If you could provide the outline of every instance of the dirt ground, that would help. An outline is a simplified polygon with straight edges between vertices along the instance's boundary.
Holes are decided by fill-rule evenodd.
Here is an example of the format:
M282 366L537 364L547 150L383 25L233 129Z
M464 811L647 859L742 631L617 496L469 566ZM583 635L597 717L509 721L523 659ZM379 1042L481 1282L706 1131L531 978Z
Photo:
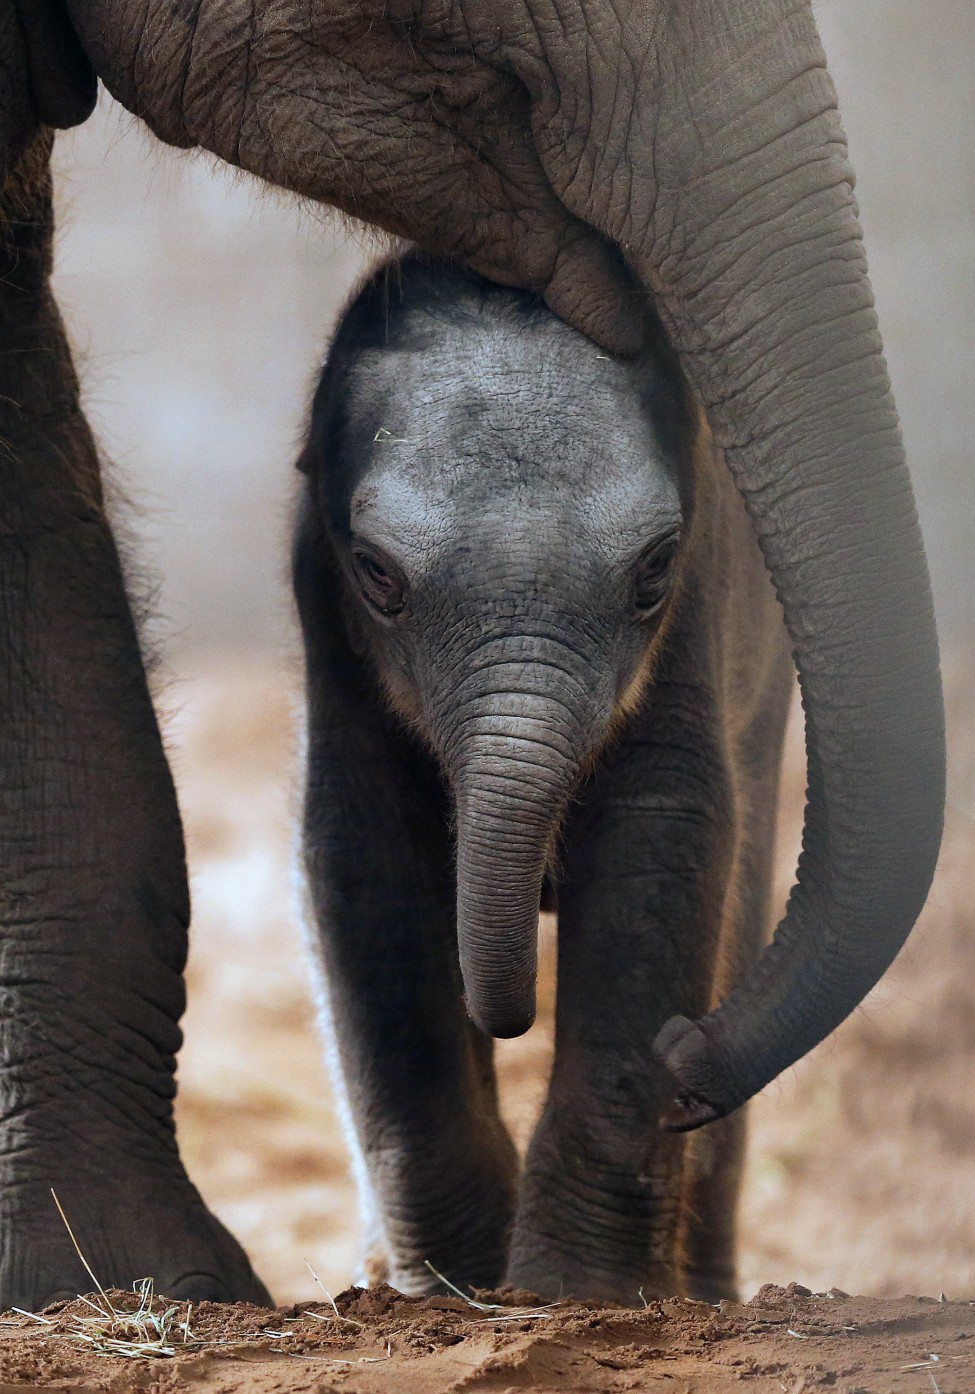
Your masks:
M765 1286L746 1307L724 1302L720 1309L676 1299L635 1311L568 1304L546 1308L501 1305L482 1310L454 1297L407 1299L388 1288L348 1290L334 1305L305 1304L274 1312L204 1303L187 1314L182 1304L176 1313L171 1357L139 1361L96 1354L83 1338L94 1328L91 1308L77 1302L49 1309L46 1323L12 1316L0 1346L0 1391L43 1390L192 1391L225 1394L469 1394L560 1394L564 1391L673 1394L811 1394L817 1390L848 1394L970 1394L975 1385L975 1306L914 1297L893 1301L848 1297L838 1291L816 1298L794 1284L788 1289Z
M162 699L185 819L193 878L194 924L177 1117L183 1153L207 1201L241 1239L280 1304L313 1303L272 1313L204 1306L190 1314L189 1340L175 1339L176 1358L139 1361L103 1358L79 1342L78 1303L54 1315L54 1326L11 1315L0 1338L0 1394L13 1389L360 1391L666 1390L673 1394L719 1394L745 1381L759 1393L916 1391L975 1392L975 1303L975 1227L975 910L970 892L975 850L975 743L971 672L957 665L949 684L952 760L948 830L938 878L920 927L888 978L845 1026L755 1103L741 1230L742 1288L753 1303L720 1311L679 1301L628 1313L574 1307L485 1312L454 1299L408 1301L388 1292L344 1293L337 1322L308 1266L330 1292L341 1293L356 1275L357 1207L314 1026L312 975L298 924L291 868L296 789L294 728L295 670L289 662L210 658L168 687ZM532 1033L498 1048L505 1112L519 1142L526 1140L543 1091L549 1059L554 966L551 925L545 925L543 1011ZM803 785L800 731L793 729L784 792L778 891L784 897L794 868Z

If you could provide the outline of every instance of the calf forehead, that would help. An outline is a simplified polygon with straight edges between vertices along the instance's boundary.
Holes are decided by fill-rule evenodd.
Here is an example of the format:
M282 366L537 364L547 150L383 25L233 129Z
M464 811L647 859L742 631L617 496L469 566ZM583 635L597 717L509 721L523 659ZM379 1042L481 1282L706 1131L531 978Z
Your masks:
M544 321L538 329L512 331L504 325L467 329L451 325L417 345L364 355L353 389L351 423L368 463L352 506L364 518L392 510L405 522L411 514L478 521L484 528L500 518L510 527L531 526L540 513L598 532L636 532L635 546L659 513L674 513L677 490L633 368L610 358L587 340L556 322Z

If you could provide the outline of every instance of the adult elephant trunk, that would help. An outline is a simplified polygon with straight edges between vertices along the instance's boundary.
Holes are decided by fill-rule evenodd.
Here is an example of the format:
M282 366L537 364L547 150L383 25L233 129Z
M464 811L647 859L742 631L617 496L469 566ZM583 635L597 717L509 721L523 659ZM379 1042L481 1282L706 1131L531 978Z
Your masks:
M936 635L926 564L867 274L843 130L811 10L778 0L681 0L680 4L625 5L622 32L598 47L624 88L589 70L589 89L631 112L625 124L593 109L582 125L619 134L589 144L569 183L560 178L561 118L550 93L579 85L569 59L554 83L536 83L536 126L551 176L571 209L622 243L631 265L650 288L750 513L780 599L794 647L806 718L808 797L798 880L773 943L736 993L700 1022L675 1018L662 1030L655 1047L678 1084L666 1126L688 1129L730 1112L821 1040L855 1008L895 957L923 905L939 850L944 794L944 733ZM647 61L639 69L618 59L640 49ZM625 168L625 198L613 175Z
M465 711L464 721L447 759L456 807L458 945L469 1015L482 1030L495 1037L517 1036L527 1030L534 1021L538 916L542 884L568 797L577 778L586 741L574 713L556 698L519 691L483 697Z

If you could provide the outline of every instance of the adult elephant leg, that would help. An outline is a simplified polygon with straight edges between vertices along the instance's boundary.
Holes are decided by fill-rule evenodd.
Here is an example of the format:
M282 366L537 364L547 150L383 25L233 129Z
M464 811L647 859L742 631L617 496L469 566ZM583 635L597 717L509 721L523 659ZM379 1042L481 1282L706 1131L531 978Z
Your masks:
M121 1287L151 1275L161 1291L174 1296L268 1299L241 1249L206 1209L179 1161L173 1126L174 1067L180 1036L188 902L180 821L102 498L95 447L79 407L77 386L65 336L48 287L52 225L48 168L50 137L40 135L0 190L0 626L0 1001L0 1305L36 1309L57 1296L92 1287L53 1204L53 1187L100 1282Z
M648 702L598 773L566 831L559 887L559 958L555 1064L547 1104L530 1147L508 1274L510 1281L551 1298L571 1294L632 1303L681 1291L676 1245L686 1141L661 1131L656 1122L668 1083L650 1048L656 1029L673 1011L700 1010L708 1004L734 839L729 771L718 739L718 713L711 681L676 656L695 651L682 624L669 638Z
M324 972L325 1025L356 1166L367 1233L366 1276L384 1278L411 1294L434 1290L439 1282L427 1264L457 1285L494 1286L502 1275L514 1201L516 1156L498 1115L491 1042L474 1027L465 1013L457 950L456 895L447 795L433 759L395 725L382 706L376 677L349 645L341 612L342 585L328 563L326 546L308 516L299 528L294 580L305 637L309 715L308 777L305 816L305 862Z

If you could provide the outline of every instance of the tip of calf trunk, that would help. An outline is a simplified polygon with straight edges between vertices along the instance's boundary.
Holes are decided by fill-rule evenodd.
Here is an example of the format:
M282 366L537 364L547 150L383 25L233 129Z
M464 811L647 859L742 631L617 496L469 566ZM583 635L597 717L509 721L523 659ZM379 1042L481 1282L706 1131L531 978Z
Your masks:
M515 1004L473 1004L468 996L467 1003L468 1014L477 1028L485 1035L499 1039L516 1038L526 1033L534 1023L536 1016L536 1003L533 992L527 1002Z

